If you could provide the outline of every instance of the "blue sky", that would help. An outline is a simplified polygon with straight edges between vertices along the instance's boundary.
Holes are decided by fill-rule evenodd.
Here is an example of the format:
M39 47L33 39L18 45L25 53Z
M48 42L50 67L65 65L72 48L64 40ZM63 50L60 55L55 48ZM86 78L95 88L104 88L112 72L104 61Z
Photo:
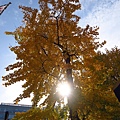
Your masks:
M23 5L28 6L35 8L38 7L37 0L10 0L0 0L0 5L6 4L7 3L12 2L12 3L3 13L0 17L0 102L12 103L15 98L22 92L21 86L19 86L23 83L18 83L7 88L6 89L3 85L2 87L2 76L6 74L6 72L4 68L10 64L11 64L15 62L15 58L16 56L9 50L9 46L12 46L17 45L13 37L12 36L8 36L3 33L6 31L14 31L18 26L22 25L22 19L23 15L21 11L18 7L19 5ZM107 43L104 48L105 49L106 48L110 49L116 46L118 46L119 49L120 47L120 41L119 43L120 35L120 0L81 0L82 10L76 13L81 17L79 24L79 25L83 27L87 25L88 24L91 26L99 26L99 33L100 33L99 37L101 41L105 40L108 42ZM25 100L21 101L21 103L26 104L30 104L30 100L26 99L28 100Z

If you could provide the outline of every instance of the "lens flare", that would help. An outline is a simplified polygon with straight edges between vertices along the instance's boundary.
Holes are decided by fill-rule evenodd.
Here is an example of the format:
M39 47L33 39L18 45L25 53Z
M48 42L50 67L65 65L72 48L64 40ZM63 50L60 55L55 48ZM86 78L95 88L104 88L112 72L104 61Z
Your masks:
M68 83L66 82L62 82L64 83L59 83L57 89L57 90L61 96L65 97L69 96L71 89L70 91L70 87Z

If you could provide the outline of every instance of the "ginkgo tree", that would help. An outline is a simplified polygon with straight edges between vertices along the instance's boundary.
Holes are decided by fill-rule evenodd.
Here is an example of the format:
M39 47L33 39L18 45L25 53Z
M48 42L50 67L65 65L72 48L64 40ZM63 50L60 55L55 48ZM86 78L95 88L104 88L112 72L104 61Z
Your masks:
M59 104L63 102L63 98L59 96L57 89L58 84L62 82L66 82L70 85L71 91L70 95L68 97L68 108L71 120L76 120L92 119L101 116L99 109L94 116L92 111L94 100L99 104L96 104L101 107L101 104L98 103L99 99L93 99L96 97L101 98L102 92L99 96L94 93L98 92L97 85L99 81L96 73L102 69L103 64L98 62L100 61L95 58L99 54L95 51L106 43L105 42L99 43L98 38L98 27L91 27L87 24L85 28L81 28L78 23L80 18L79 16L75 14L78 9L79 11L81 6L78 0L39 0L38 4L40 9L33 9L29 7L20 6L24 14L23 21L24 25L19 27L13 32L6 32L6 34L14 36L18 44L17 46L10 47L10 50L14 52L17 56L16 58L17 62L13 64L6 67L6 71L12 71L7 75L3 77L4 85L8 86L17 82L24 81L24 84L21 86L24 88L23 92L16 98L15 102L17 103L21 100L28 97L32 97L33 108L29 111L25 113L19 114L19 112L15 119L28 120L28 119L37 120L44 119L55 120L59 120L59 111L56 103ZM40 103L40 100L44 98L44 102ZM43 106L46 108L43 110Z
M102 52L98 51L96 57L95 55L93 61L88 64L87 67L87 71L84 72L84 77L82 77L80 81L82 89L81 88L82 94L82 99L80 103L79 101L79 115L81 119L82 120L88 120L97 119L104 120L108 119L115 120L119 120L120 118L119 114L120 112L120 104L113 91L114 87L115 87L116 83L120 82L120 71L119 73L120 65L119 59L120 55L120 49L119 49L115 47L110 50L106 50L103 54ZM88 76L89 74L89 78ZM86 77L87 75L87 79Z

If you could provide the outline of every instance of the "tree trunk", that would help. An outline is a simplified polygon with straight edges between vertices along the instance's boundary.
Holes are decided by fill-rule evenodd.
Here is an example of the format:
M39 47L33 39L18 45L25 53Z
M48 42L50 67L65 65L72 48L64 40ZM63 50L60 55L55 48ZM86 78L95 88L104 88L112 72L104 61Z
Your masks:
M69 110L70 113L70 117L69 115L70 120L80 120L78 116L77 110L73 111L72 106L72 104L74 105L76 103L71 103L73 102L74 97L73 99L72 95L74 90L73 82L72 73L72 68L70 66L70 55L68 55L68 56L65 60L67 66L66 71L67 77L67 81L69 84L71 88L71 93L69 97L68 98L68 105L70 112Z

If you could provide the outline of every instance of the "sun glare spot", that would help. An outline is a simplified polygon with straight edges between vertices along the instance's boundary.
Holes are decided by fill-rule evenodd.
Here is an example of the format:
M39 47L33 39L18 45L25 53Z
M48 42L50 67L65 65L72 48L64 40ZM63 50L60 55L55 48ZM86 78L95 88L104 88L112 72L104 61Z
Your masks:
M69 96L71 89L70 91L70 87L68 83L66 82L62 82L64 83L59 83L57 89L57 90L61 96L65 97Z

